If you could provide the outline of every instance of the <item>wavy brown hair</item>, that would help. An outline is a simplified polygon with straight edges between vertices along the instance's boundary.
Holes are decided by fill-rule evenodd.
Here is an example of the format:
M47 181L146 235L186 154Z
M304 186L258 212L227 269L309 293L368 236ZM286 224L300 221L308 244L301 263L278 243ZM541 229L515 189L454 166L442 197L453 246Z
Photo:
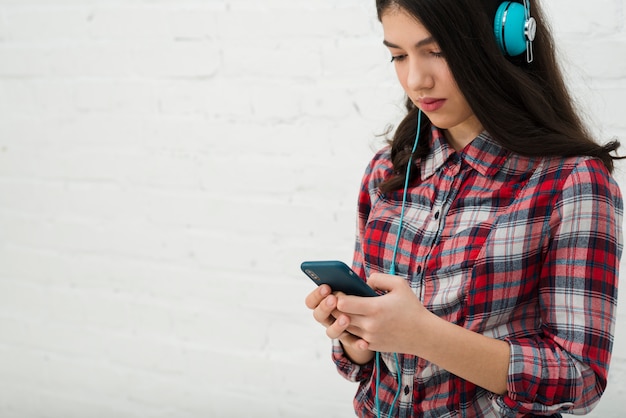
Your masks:
M507 150L526 156L575 156L584 155L599 158L612 173L614 160L623 158L611 155L620 145L616 139L602 146L594 140L578 113L564 80L556 58L553 39L538 2L531 0L531 13L537 22L537 34L533 44L534 60L528 64L525 53L517 57L507 57L499 51L493 32L493 19L500 0L376 0L379 21L384 13L401 9L421 22L437 42L461 92L486 131ZM402 188L417 126L417 108L407 96L406 103L407 114L397 127L390 141L394 174L379 186L383 192ZM412 158L421 158L429 153L430 141L422 140ZM428 138L432 123L423 115L420 137ZM413 169L411 181L419 172Z

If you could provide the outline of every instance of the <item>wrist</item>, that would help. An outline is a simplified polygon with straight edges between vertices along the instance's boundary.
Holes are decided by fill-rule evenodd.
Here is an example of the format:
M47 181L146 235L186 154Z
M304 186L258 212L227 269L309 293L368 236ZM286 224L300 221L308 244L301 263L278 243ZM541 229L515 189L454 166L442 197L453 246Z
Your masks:
M346 333L345 332L346 336L342 336L337 340L341 346L346 357L355 364L362 365L369 363L374 358L375 352L368 349L364 349L358 346L365 341L359 339L351 334Z
M419 357L428 358L430 353L440 350L441 346L442 331L444 331L444 327L451 325L450 323L444 320L425 308L421 314L416 316L415 331L410 353Z

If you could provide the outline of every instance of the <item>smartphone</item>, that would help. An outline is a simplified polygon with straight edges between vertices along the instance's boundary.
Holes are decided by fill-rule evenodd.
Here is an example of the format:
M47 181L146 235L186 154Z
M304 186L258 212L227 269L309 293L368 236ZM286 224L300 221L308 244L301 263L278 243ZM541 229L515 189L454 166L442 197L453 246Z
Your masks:
M318 285L325 284L329 285L333 291L340 291L346 294L351 295L369 297L379 296L371 287L343 262L334 260L328 261L306 261L301 264L301 269L312 281Z

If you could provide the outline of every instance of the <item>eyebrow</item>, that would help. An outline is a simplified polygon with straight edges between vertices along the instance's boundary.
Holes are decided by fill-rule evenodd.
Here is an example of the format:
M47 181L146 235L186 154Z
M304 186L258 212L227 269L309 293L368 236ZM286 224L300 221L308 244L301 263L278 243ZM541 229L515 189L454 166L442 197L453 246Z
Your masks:
M418 48L422 47L426 45L431 44L436 42L434 38L431 36L421 40L415 44L415 47ZM391 48L402 49L401 47L386 40L383 40L383 44L388 47Z

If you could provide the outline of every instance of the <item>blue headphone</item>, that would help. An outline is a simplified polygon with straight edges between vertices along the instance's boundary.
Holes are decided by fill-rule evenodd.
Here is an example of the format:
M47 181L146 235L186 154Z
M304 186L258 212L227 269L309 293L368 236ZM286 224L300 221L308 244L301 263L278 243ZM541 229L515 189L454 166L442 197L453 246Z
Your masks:
M523 4L512 1L506 1L500 4L496 12L494 20L494 33L498 46L505 55L510 56L516 56L526 52L528 64L533 61L533 52L532 43L535 38L537 28L535 19L530 14L530 0L524 0Z

